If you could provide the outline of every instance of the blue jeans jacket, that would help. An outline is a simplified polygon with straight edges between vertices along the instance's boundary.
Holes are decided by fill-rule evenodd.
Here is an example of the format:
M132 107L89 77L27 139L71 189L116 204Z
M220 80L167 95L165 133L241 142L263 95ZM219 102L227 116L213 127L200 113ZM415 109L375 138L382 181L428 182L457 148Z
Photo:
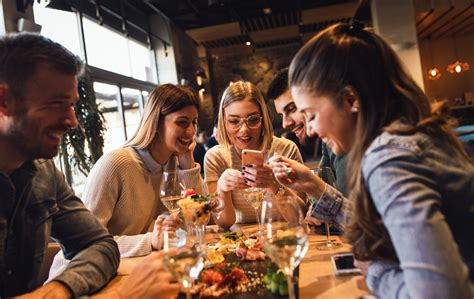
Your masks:
M34 290L38 287L37 277L41 266L48 241L50 237L59 242L66 257L72 260L68 269L54 280L64 283L75 296L85 295L98 290L108 282L116 273L120 258L117 246L111 235L107 231L85 207L65 181L62 173L57 170L50 159L26 163L9 176L0 172L0 275L1 279L0 288L0 296L13 296Z
M474 165L459 155L446 140L436 140L421 133L405 136L384 133L376 138L365 154L362 164L363 177L367 188L389 234L399 260L400 264L387 261L374 261L370 263L366 280L370 289L381 298L473 298L472 284L474 267ZM351 212L347 201L337 190L328 187L325 193L313 208L313 216L345 223L349 221Z

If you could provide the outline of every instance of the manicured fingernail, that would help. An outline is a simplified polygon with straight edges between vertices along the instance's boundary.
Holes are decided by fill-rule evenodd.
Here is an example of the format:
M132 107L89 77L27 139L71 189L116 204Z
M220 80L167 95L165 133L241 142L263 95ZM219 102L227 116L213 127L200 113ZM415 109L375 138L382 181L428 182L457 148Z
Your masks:
M244 170L245 170L245 166L241 168L243 169Z
M250 164L245 165L248 167L254 167L252 166L254 165Z
M245 173L243 172L240 173L242 174L240 175L245 176Z

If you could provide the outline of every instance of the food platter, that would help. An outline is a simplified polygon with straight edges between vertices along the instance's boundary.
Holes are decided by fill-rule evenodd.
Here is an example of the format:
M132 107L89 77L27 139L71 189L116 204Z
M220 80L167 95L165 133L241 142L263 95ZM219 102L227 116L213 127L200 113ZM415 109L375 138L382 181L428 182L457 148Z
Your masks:
M195 284L193 288L194 298L236 298L240 299L255 298L265 298L269 299L282 298L288 298L286 279L282 273L276 274L277 270L276 268L261 250L261 243L258 237L254 235L247 236L242 233L238 234L234 233L226 233L217 240L209 242L207 246L210 254L205 267ZM295 272L295 283L294 287L296 295L298 294L298 268ZM286 295L281 296L279 292L278 287L285 289L281 291ZM220 251L222 254L222 259L219 255ZM270 280L275 277L274 281Z

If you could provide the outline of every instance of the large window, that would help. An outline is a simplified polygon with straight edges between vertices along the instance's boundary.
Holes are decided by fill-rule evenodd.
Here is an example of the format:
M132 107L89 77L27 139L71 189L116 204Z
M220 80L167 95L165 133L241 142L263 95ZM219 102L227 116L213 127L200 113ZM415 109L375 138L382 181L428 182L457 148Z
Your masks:
M94 90L96 94L96 99L100 109L103 113L106 123L106 132L104 138L104 153L117 148L123 145L125 141L125 132L123 128L122 116L119 110L119 90L117 86L103 83L95 82L94 85Z
M139 90L128 88L122 88L122 95L124 103L123 108L124 106L124 111L126 127L126 131L127 139L129 139L133 136L137 129L140 121L141 115L140 106L142 106L142 98L141 93Z
M41 34L61 44L77 55L83 58L83 54L81 51L79 29L77 22L76 13L46 8L45 6L49 2L41 2L40 4L35 2L33 7L35 20L36 23L42 25Z
M156 83L156 71L153 65L153 57L152 53L148 48L98 24L86 18L83 18L84 31L84 35L88 60L88 64L100 68L137 79Z
M154 88L157 82L157 74L154 51L146 45L131 39L104 26L99 25L95 20L82 17L83 34L81 36L80 17L77 13L61 11L44 7L50 2L37 3L35 0L34 7L35 22L43 26L41 34L61 44L84 59L89 67L91 77L94 81L94 90L96 97L96 101L104 115L106 131L105 130L103 152L105 153L123 146L126 140L132 137L139 125L145 101L150 90ZM55 163L65 172L68 180L79 195L82 193L86 177L76 167L61 156L55 159Z

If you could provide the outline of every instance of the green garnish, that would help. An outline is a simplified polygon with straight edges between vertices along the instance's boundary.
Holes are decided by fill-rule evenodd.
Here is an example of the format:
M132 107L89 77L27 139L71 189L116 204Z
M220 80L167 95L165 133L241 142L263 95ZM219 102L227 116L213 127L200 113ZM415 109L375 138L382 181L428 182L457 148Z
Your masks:
M233 241L236 241L243 237L244 235L241 231L240 233L232 232L225 232L223 236L225 237L223 238L229 239Z

